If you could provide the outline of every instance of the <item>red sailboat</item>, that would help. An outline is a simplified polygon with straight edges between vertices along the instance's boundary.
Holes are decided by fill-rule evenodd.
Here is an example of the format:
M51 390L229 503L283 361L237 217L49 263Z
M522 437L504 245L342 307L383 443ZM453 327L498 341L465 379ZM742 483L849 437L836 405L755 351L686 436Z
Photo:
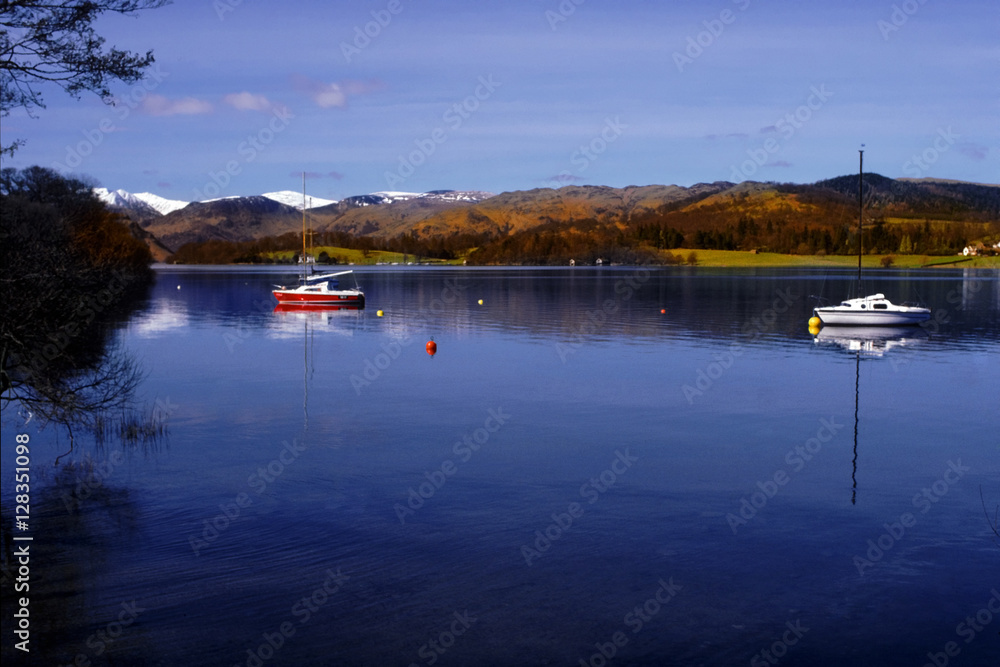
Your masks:
M281 305L306 305L363 306L365 297L363 291L356 285L352 288L340 289L338 277L354 273L349 270L335 273L301 277L299 286L293 287L276 286L272 293Z
M347 306L359 308L364 306L364 294L357 284L356 277L354 287L340 288L338 277L354 273L351 270L327 274L306 276L309 257L306 252L306 217L305 176L303 172L303 204L302 208L303 218L303 249L301 260L303 271L298 286L292 287L276 285L272 292L280 306L310 305L315 306Z

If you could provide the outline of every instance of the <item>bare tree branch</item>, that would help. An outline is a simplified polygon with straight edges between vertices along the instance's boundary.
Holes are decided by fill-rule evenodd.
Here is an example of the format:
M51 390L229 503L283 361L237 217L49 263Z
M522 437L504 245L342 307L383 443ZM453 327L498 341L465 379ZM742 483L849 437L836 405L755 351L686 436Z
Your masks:
M171 0L67 0L63 2L32 2L28 0L3 0L0 4L0 116L5 117L15 108L23 108L31 117L35 108L46 107L37 86L47 83L55 84L77 99L82 91L92 91L108 103L111 99L110 85L115 79L130 83L140 79L145 69L155 61L151 50L139 55L114 48L104 49L105 39L94 31L93 22L106 12L132 16L140 10L157 8L169 4ZM23 143L19 140L0 148L0 154L13 152Z

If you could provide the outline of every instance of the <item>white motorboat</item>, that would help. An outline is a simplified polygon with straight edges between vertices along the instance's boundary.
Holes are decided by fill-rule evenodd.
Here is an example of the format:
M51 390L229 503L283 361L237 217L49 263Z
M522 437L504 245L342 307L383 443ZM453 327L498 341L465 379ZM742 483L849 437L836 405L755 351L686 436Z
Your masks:
M927 321L930 317L930 309L919 306L892 304L882 293L846 300L835 306L816 307L813 311L825 325L872 326L891 326L912 325Z

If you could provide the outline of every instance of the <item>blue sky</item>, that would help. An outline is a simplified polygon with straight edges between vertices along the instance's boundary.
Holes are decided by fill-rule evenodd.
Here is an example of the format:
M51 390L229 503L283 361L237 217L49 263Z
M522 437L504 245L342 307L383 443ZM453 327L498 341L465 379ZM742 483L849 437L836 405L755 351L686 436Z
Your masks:
M28 142L5 166L41 165L92 177L102 186L187 200L301 188L301 171L309 172L309 194L333 199L382 190L476 189L497 192L574 184L635 185L751 180L805 183L857 171L857 148L866 143L865 169L893 177L931 177L1000 183L1000 25L994 0L801 1L725 0L682 2L587 0L511 0L499 1L391 0L278 2L273 0L180 0L169 6L130 17L103 17L97 27L112 45L136 51L153 50L158 63L141 86L115 85L120 104L108 108L91 94L75 100L56 89L44 91L46 105L33 120L17 111L3 121L3 142L19 136Z

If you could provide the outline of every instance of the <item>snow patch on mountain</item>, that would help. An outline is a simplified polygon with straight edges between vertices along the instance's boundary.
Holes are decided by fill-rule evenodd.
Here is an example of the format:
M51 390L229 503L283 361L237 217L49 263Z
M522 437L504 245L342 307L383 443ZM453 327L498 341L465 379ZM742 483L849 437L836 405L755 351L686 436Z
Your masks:
M493 193L478 191L435 190L423 193L391 191L383 191L346 198L344 202L356 206L366 206L397 203L417 199L430 199L451 202L475 203L494 196ZM150 215L165 215L187 206L191 202L167 199L151 193L130 193L124 190L110 190L106 188L95 188L94 193L109 206L143 212ZM286 190L262 194L260 196L302 211L302 193L293 191ZM338 203L338 201L306 195L307 209L318 208ZM237 195L200 202L206 203L228 199L236 199L247 198Z
M385 204L420 198L454 202L478 202L493 196L493 193L478 191L435 190L422 193L385 191L372 193L368 196L381 198Z
M167 199L151 193L145 192L143 193L137 193L133 196L142 201L163 215L179 210L187 206L191 202Z
M112 191L106 188L94 188L95 195L102 201L111 207L141 210L148 209L153 212L163 215L185 207L189 202L167 199L151 193L141 193L133 194L121 189Z
M287 190L263 194L262 196L285 205L291 206L299 210L303 209L302 200L302 193ZM337 200L332 200L306 195L306 208L309 209L321 207L337 203Z

